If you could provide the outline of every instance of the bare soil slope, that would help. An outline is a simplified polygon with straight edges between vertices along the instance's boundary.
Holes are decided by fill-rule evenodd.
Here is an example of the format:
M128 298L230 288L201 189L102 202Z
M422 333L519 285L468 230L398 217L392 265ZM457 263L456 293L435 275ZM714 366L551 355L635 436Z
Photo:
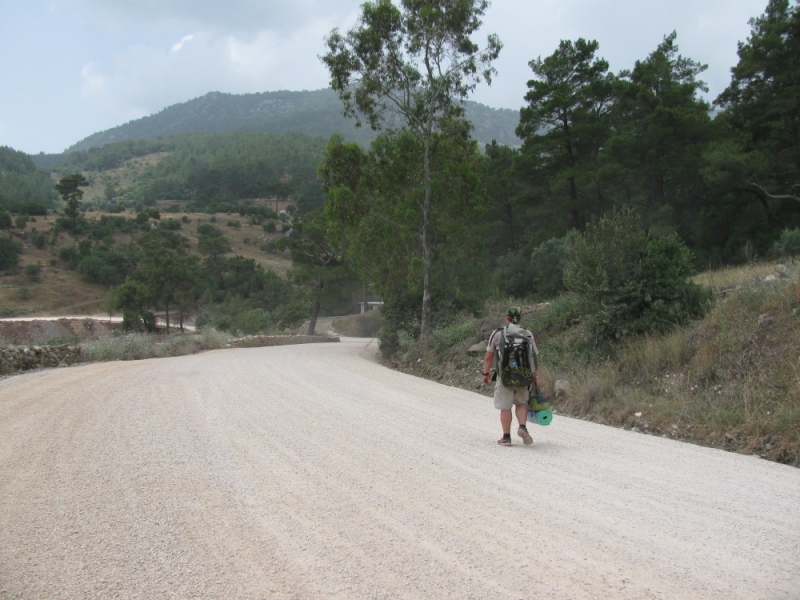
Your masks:
M76 343L80 341L99 339L108 335L117 328L118 324L105 320L100 320L88 318L60 318L62 319L34 320L0 320L0 345L10 345L68 343Z
M800 469L557 416L550 427L533 429L534 445L497 446L498 416L487 397L387 370L374 361L374 346L361 339L344 343L218 351L172 359L97 364L34 373L0 380L0 597L7 598L465 598L798 599L800 577Z

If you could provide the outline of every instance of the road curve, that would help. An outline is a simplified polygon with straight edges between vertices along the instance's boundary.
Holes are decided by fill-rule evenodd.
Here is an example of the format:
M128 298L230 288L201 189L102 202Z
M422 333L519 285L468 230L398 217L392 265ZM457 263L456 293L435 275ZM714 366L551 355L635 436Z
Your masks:
M0 381L0 598L43 598L510 599L656 598L776 600L800 598L800 470L756 459L556 416L550 428L532 426L533 446L498 447L498 415L486 397L401 374L378 365L366 341L345 339L342 343L227 350L170 359L95 364L21 375Z

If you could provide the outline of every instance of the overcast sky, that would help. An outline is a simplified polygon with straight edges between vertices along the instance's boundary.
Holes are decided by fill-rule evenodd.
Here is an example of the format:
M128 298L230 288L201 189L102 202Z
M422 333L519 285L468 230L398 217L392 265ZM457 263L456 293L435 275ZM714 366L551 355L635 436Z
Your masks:
M280 90L312 90L326 87L329 79L317 56L324 52L323 38L335 27L345 30L356 22L360 0L47 0L0 0L0 144L30 153L59 152L90 135L214 91L238 94ZM609 60L613 72L632 67L636 59L644 59L670 31L677 30L680 53L709 66L704 76L712 100L729 84L731 67L737 62L737 42L749 36L748 20L763 13L768 0L494 0L485 16L481 40L489 33L497 33L505 46L496 64L499 74L491 87L481 86L472 98L493 107L520 109L530 75L529 60L552 53L561 39L594 38L600 43L599 55Z

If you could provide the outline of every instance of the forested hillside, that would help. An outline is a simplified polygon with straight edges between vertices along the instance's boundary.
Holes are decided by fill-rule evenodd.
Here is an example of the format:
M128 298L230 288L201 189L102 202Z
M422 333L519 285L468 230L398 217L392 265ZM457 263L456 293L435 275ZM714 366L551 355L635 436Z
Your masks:
M0 207L11 212L25 212L29 214L41 214L41 207L50 207L57 197L52 180L47 172L36 168L30 156L22 152L17 151L3 145L0 149Z
M63 174L79 171L88 174L91 188L87 195L88 206L113 210L140 204L151 206L160 201L176 202L188 210L238 211L238 201L270 198L291 199L301 211L322 207L322 191L315 175L326 141L322 138L297 133L283 134L236 133L218 134L194 133L157 140L125 141L66 155L66 161L55 170Z
M277 133L295 132L327 137L334 133L342 134L346 139L367 145L376 135L368 126L357 128L354 120L343 117L340 101L331 89L312 91L281 91L239 95L211 92L202 97L168 107L160 112L90 136L68 149L67 153L94 148L125 140L149 140L194 132L217 133L242 132ZM473 134L482 144L494 140L506 145L519 145L514 132L518 118L517 111L491 108L474 102L467 102L467 113L475 128Z

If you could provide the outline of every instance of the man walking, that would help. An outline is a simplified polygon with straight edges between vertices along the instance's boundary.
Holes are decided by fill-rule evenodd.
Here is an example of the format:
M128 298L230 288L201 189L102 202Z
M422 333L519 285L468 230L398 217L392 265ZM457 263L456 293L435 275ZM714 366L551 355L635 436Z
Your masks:
M482 372L484 385L489 385L490 369L494 363L495 375L494 402L495 408L499 409L503 436L497 443L506 447L511 445L510 431L512 422L512 407L516 414L519 425L517 434L527 446L533 442L526 425L531 385L538 385L538 350L532 333L519 326L521 315L519 307L511 306L505 316L505 326L494 331L490 337L484 359ZM527 353L527 365L508 364L509 358L504 359L502 354L507 351L508 340L516 341L516 347ZM512 372L518 377L514 382L508 375L504 385L503 376Z

